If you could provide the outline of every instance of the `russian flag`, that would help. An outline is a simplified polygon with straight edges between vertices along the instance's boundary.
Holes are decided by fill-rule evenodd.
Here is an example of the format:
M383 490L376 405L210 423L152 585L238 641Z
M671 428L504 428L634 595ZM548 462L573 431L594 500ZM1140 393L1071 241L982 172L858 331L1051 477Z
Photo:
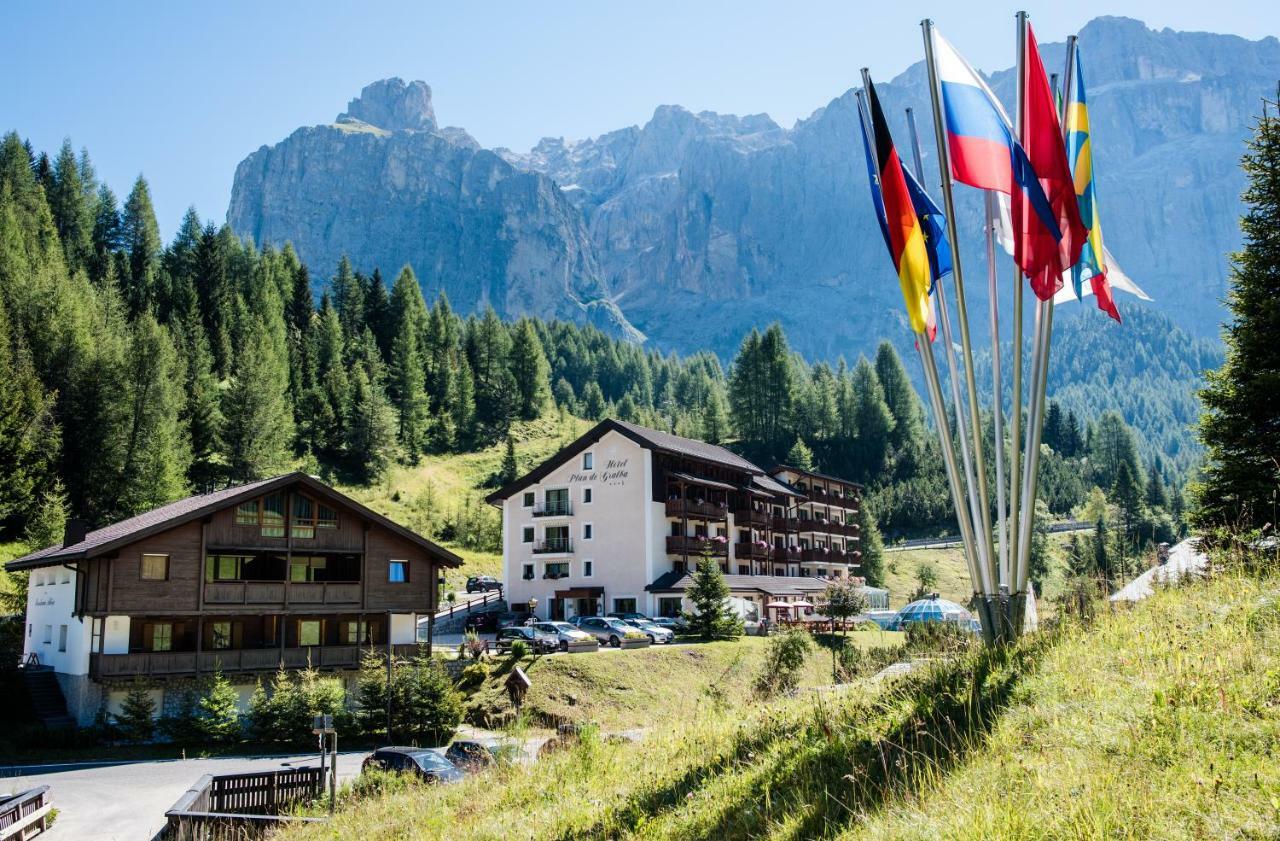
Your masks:
M1011 122L1003 107L980 75L935 28L932 32L935 67L940 83L946 133L951 161L952 176L960 183L1013 196L1016 192L1029 203L1040 226L1057 241L1062 237L1053 210L1023 148L1014 136ZM1038 273L1043 267L1039 265L1019 265L1027 274Z

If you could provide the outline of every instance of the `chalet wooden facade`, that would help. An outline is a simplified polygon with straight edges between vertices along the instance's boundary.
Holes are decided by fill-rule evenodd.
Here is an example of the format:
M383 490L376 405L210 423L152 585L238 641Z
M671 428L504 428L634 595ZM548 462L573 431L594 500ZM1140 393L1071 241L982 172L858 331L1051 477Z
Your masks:
M306 475L293 473L183 500L95 531L83 532L72 523L64 542L10 562L7 569L31 571L24 654L56 672L73 715L83 722L111 697L112 683L135 678L193 677L219 670L228 675L268 672L283 664L288 668L354 669L364 648L416 648L418 618L435 614L440 568L460 566L459 557Z

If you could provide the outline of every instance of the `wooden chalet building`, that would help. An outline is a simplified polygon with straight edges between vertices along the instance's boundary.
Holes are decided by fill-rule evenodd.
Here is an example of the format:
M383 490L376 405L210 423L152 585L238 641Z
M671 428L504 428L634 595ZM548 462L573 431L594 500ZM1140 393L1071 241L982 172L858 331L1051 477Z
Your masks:
M297 472L181 500L91 532L70 521L64 541L7 563L8 571L30 571L23 660L55 671L71 716L83 725L89 723L104 702L113 713L134 679L147 678L163 711L168 687L219 669L248 692L257 676L279 668L313 667L355 674L363 648L407 651L417 645L417 617L435 614L440 568L460 566L461 558L307 475Z

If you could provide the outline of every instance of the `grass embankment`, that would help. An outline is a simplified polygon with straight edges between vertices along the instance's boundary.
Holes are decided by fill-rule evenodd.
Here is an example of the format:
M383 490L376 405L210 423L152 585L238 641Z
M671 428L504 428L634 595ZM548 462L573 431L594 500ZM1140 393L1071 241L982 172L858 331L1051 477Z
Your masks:
M524 659L520 664L533 683L524 702L524 712L534 726L592 722L607 731L662 725L671 720L689 718L707 704L735 707L752 701L752 685L763 668L766 639L758 637L744 637L736 641L653 646L649 648ZM468 699L468 720L479 725L491 725L508 719L514 712L503 686L512 665L507 657L497 661L502 665ZM831 656L827 649L815 647L800 678L800 687L824 686L832 682ZM848 644L864 647L899 647L902 634L871 631L848 634Z
M889 687L857 689L839 698L815 695L728 710L687 691L681 716L669 716L638 745L615 745L595 738L536 765L475 777L464 784L361 801L340 812L332 824L297 828L288 838L665 838L697 839L920 838L1144 838L1275 837L1280 830L1280 769L1273 756L1280 741L1280 586L1229 579L1160 594L1130 611L1102 617L1094 627L1034 636L1011 651L978 653L922 670Z

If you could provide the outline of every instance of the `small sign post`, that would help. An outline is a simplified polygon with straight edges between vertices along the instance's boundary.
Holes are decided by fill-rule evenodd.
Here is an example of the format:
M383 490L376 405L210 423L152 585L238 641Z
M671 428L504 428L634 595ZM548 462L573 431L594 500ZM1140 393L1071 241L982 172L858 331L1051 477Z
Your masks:
M313 733L317 735L318 739L320 755L320 767L323 775L326 765L326 736L331 736L331 751L328 766L328 773L330 794L329 813L334 814L336 801L336 771L337 749L337 735L332 715L325 714L313 716Z
M531 686L531 682L524 670L518 666L512 670L505 683L505 687L518 715L527 692Z

